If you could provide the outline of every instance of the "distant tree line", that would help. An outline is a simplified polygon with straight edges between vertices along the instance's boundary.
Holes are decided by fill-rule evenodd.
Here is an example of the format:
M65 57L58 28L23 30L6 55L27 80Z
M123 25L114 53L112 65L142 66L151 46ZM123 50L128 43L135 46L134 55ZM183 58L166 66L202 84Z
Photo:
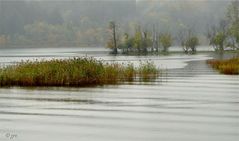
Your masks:
M124 33L124 35L120 38L118 33L117 35L117 27L116 23L113 21L111 21L109 27L110 36L106 46L111 49L112 49L112 54L117 54L119 49L121 50L123 54L135 53L139 54L156 53L168 53L169 47L171 47L173 43L173 38L170 32L162 32L162 33L155 30L154 25L152 32L149 31L142 28L140 25L136 26L135 31L133 35L129 35L129 33ZM190 30L189 30L187 35L182 34L182 31L179 35L179 39L182 47L185 53L189 53L193 54L196 53L196 48L199 44L199 40L197 36ZM185 30L184 33L186 33Z
M107 35L105 26L110 19L113 18L119 19L122 23L126 23L127 16L134 16L134 1L103 1L99 2L93 1L64 1L56 0L58 1L32 0L0 0L0 48L11 47L59 47L66 47L73 46L71 47L85 46L102 46L105 44Z
M110 35L111 35L107 43L107 47L112 49L112 53L117 55L119 48L123 54L134 53L142 54L153 53L168 53L169 48L172 46L174 41L177 40L177 44L182 47L183 52L193 54L197 53L197 47L199 44L199 38L196 32L193 28L188 28L179 31L177 37L173 37L170 32L161 32L153 25L151 31L143 28L138 24L135 28L134 34L130 35L129 33L124 33L124 35L120 37L119 32L117 32L118 27L116 23L112 20L109 27ZM227 17L220 21L218 25L214 25L207 29L207 37L209 41L209 45L213 47L215 51L223 52L227 47L231 50L239 50L239 0L234 0L236 1L232 1L227 10L226 16Z
M206 36L209 36L210 42L216 49L222 46L222 40L225 39L222 49L230 45L238 48L238 42L236 37L238 34L238 21L236 15L238 7L236 3L230 5L228 9L226 21L225 32L220 28L219 19L224 12L225 6L230 4L230 1L214 1L208 0L195 2L191 1L176 1L172 3L171 1L137 1L133 0L121 1L112 1L104 0L100 2L90 1L54 1L17 0L13 1L9 0L0 0L0 48L9 47L40 47L79 46L104 46L108 39L108 35L106 31L108 21L120 21L116 26L116 34L117 48L124 48L124 52L135 50L138 52L167 52L169 48L167 46L168 42L161 43L163 40L171 38L173 45L183 45L183 51L191 53L193 49L187 45L191 42L185 40L192 36L197 36L201 44L207 44ZM137 38L131 48L122 44L124 41L124 33L130 39L127 44L131 44L133 38ZM205 26L209 21L212 26L209 26L209 34L205 34ZM139 25L133 26L139 23Z

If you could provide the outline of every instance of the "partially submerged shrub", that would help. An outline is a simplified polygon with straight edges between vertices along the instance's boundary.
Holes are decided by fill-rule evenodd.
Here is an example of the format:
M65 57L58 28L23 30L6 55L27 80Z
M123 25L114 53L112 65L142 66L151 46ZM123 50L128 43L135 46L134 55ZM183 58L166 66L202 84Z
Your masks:
M132 63L126 65L118 63L105 63L105 64L101 61L96 60L92 58L72 58L74 59L62 60L40 61L30 61L22 62L14 66L9 66L0 70L0 86L82 86L95 85L114 84L127 81L127 82L134 81L137 76L144 78L156 78L158 71L156 67L152 63L148 62L144 64L141 64L139 68L135 68Z

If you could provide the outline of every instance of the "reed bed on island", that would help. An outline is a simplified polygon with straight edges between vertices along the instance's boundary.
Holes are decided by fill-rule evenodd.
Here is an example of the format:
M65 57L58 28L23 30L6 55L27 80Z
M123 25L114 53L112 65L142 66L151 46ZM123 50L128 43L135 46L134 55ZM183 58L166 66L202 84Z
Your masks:
M132 63L125 64L119 63L103 63L103 61L98 60L91 58L84 57L82 58L76 58L63 60L59 59L56 59L48 61L37 61L39 60L31 61L26 61L15 65L0 69L0 86L87 86L98 85L113 84L117 84L121 82L131 82L136 81L139 77L143 82L150 79L154 79L159 76L159 71L157 67L153 63L147 62L141 63L139 67L135 67Z

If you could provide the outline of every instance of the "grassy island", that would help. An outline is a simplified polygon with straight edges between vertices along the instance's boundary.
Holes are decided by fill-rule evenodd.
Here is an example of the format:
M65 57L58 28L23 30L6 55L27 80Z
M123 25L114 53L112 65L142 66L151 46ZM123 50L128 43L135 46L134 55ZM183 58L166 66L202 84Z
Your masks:
M218 70L219 70L220 73L232 75L238 75L239 73L239 58L232 58L234 59L224 60L208 60L207 63L211 65L214 68Z
M133 64L107 63L103 63L103 61L96 60L92 58L74 58L72 59L62 60L38 61L28 61L20 63L19 64L0 69L0 86L62 86L88 86L97 85L112 84L116 84L120 82L131 82L139 79L143 81L156 78L158 76L159 72L155 65L150 62L141 63L139 67L135 68Z

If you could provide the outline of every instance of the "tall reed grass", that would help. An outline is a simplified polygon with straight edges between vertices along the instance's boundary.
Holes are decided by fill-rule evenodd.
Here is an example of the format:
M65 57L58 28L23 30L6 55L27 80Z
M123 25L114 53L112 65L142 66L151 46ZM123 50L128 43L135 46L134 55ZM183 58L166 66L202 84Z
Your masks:
M142 78L142 80L154 79L159 75L159 71L154 64L149 62L143 63L137 68L132 64L128 64L126 65L118 63L103 63L103 61L96 60L92 58L72 58L74 59L60 60L57 59L48 61L30 61L22 62L16 65L0 69L0 86L86 86L97 85L112 84L116 84L120 82L131 82L136 80L136 77Z
M238 75L239 73L239 58L231 58L233 59L225 60L208 60L207 63L211 65L213 68L217 70L221 73L231 75Z

